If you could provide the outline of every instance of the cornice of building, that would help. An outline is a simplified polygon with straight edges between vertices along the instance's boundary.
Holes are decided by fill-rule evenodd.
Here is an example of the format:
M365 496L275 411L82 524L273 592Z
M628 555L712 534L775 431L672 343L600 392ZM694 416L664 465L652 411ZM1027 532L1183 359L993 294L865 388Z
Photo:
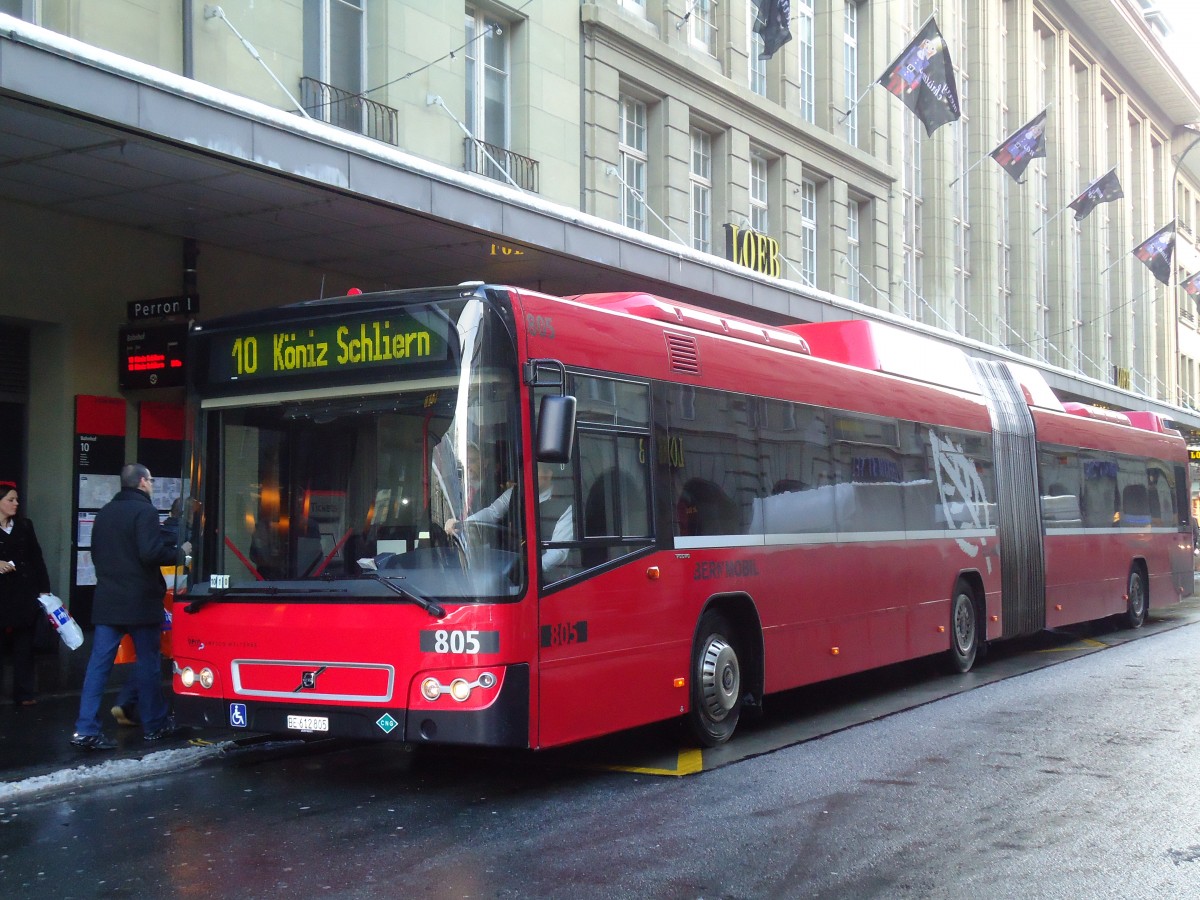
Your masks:
M1086 41L1088 50L1096 56L1104 66L1123 82L1122 86L1143 103L1151 104L1172 132L1179 126L1200 121L1200 95L1167 51L1155 29L1146 21L1142 8L1135 0L1046 0L1037 5L1043 12L1063 23L1069 31Z

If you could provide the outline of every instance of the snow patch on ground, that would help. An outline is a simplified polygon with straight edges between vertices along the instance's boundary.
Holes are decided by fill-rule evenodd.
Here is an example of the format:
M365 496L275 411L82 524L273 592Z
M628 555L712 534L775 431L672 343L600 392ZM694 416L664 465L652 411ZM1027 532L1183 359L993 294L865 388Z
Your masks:
M6 804L64 790L124 782L188 768L219 755L231 746L232 742L221 743L152 752L141 758L116 759L97 765L80 766L40 776L36 776L17 782L0 784L0 804Z

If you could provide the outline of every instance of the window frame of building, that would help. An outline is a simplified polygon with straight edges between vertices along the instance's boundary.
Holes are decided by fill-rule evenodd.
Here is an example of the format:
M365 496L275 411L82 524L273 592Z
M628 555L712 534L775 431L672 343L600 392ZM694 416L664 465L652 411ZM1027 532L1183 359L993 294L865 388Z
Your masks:
M41 24L42 12L42 0L9 0L0 10L32 24Z
M692 127L690 139L691 238L693 249L708 253L712 253L713 191L713 136L703 129Z
M815 123L816 61L815 21L813 0L797 0L792 6L792 14L796 22L796 37L798 66L797 79L799 91L800 117L805 123Z
M818 244L817 200L817 182L809 177L801 180L800 201L800 222L801 244L800 273L802 281L811 287L816 287L818 272L817 260Z
M624 93L619 97L619 152L622 183L621 204L621 221L623 225L645 233L648 229L646 192L648 177L648 105L640 99Z
M366 89L367 43L367 0L303 0L302 51L302 71L305 77L323 85L313 106L306 106L315 118L355 132L363 133L364 119L363 104L354 101ZM357 60L357 66L344 64L346 59Z
M688 11L688 33L690 45L702 51L711 56L716 56L717 47L716 0L689 0L687 5Z
M468 3L465 8L465 29L467 41L464 49L465 63L465 124L472 137L487 144L506 149L510 148L512 57L509 35L511 25L490 11ZM502 97L498 110L490 91L499 82ZM491 51L498 46L503 60L497 60Z
M367 0L304 0L304 73L321 82L351 93L361 93L365 87L367 45L366 36ZM357 40L348 42L345 46L355 45L358 61L357 70L349 80L342 78L342 73L334 74L333 59L343 47L339 35L351 35L357 30ZM358 16L357 29L344 29L345 21L338 16L339 11Z
M1048 241L1035 241L1034 257L1035 261L1034 283L1035 325L1031 347L1042 360L1046 360L1050 330L1049 273ZM1053 51L1054 34L1048 25L1038 20L1035 24L1033 38L1031 42L1034 83L1035 108L1043 108L1049 104L1049 83L1047 61L1054 58ZM1031 166L1036 229L1041 233L1049 223L1049 175L1045 166Z
M846 0L844 7L843 24L843 86L847 113L844 124L846 140L853 145L857 145L859 136L857 103L859 88L859 54L858 40L861 6L854 0Z
M747 6L748 58L748 85L752 93L764 97L768 97L767 67L769 60L760 58L766 47L761 35L754 28L757 12L757 5L756 0L746 0Z
M955 328L960 334L969 335L969 298L971 274L971 236L969 178L960 176L952 190L953 215L952 220L954 239L954 284ZM969 136L970 132L969 100L971 83L967 66L968 27L965 4L960 7L959 24L959 45L956 63L960 103L960 117L953 125L951 136L955 162L958 172L967 172L972 164Z
M748 165L748 218L751 229L763 234L769 234L771 225L770 218L770 158L760 151L752 149Z
M864 203L852 196L847 199L847 223L846 227L847 247L846 254L849 267L847 287L848 298L853 301L859 302L861 298L861 222Z

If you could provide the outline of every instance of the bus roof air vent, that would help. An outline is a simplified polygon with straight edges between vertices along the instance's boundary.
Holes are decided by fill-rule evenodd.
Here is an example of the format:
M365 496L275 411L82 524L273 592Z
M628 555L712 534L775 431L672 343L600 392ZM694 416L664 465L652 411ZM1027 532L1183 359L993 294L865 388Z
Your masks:
M677 374L700 375L700 367L698 347L696 339L692 336L675 334L668 332L664 332L667 345L670 371Z

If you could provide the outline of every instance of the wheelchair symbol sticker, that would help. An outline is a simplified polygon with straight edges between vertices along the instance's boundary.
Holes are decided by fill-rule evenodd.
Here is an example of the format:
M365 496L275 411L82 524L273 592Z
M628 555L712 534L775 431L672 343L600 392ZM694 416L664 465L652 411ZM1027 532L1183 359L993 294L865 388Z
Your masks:
M244 728L248 726L247 708L245 704L241 703L231 703L229 709L229 722L232 727Z

